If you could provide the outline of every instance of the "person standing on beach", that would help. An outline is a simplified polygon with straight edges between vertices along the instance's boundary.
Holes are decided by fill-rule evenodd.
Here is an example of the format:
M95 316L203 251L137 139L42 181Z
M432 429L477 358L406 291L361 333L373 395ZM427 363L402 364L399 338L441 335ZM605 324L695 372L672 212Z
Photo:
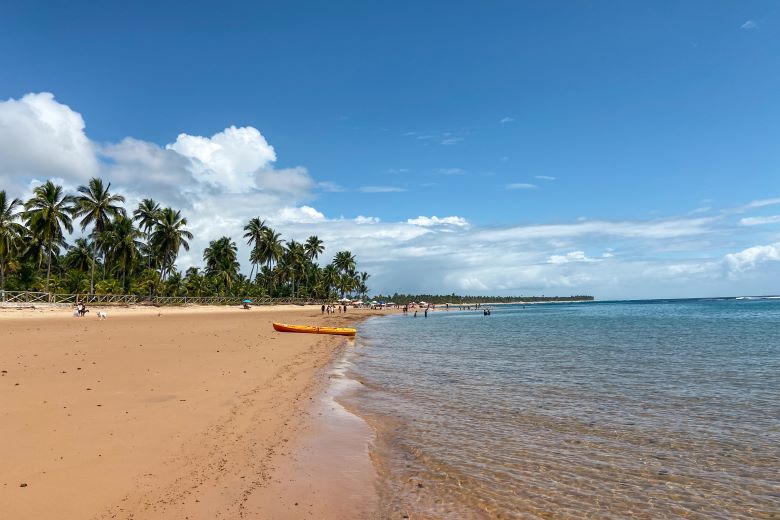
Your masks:
M325 312L325 307L324 303L321 307L321 313L324 314Z

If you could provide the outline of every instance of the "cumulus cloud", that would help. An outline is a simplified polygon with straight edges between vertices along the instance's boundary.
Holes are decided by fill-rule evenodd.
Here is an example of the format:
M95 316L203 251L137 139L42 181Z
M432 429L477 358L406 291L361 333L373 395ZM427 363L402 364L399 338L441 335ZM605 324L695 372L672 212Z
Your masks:
M469 223L465 218L457 216L449 216L440 218L436 216L426 217L428 216L420 216L413 219L408 219L407 222L409 224L426 227L443 225L447 225L461 227L469 227Z
M743 250L739 252L725 255L724 261L728 268L732 272L741 272L755 269L761 265L770 262L776 262L780 261L780 241L774 244L754 246Z
M166 148L192 160L195 176L200 181L224 188L230 192L249 192L254 186L255 172L262 168L266 168L277 159L275 152L258 130L252 127L238 127L232 126L209 137L195 136L181 133L173 144L168 144Z
M128 137L118 142L97 144L89 140L81 115L44 92L0 103L0 183L13 196L23 196L38 179L55 178L70 188L97 174L112 184L112 190L126 194L130 209L144 196L181 209L195 235L190 252L182 252L176 264L179 269L202 264L201 254L208 241L224 235L234 238L239 248L239 257L246 268L249 251L241 231L248 218L258 216L288 239L302 241L314 233L324 240L327 248L321 261L326 262L339 250L348 249L357 255L361 268L370 272L374 291L469 292L508 294L555 294L592 293L599 297L671 297L746 291L752 279L762 291L778 277L767 275L780 264L780 244L772 237L768 246L745 246L761 242L749 236L751 226L775 222L776 216L736 218L735 214L779 204L780 198L761 199L715 214L651 220L575 220L556 223L474 228L465 216L420 216L391 222L365 215L333 217L310 205L314 190L321 196L343 188L329 181L318 182L305 167L275 169L276 152L259 131L251 127L230 127L209 137L183 133L167 146ZM380 193L405 191L396 186L364 186L358 191ZM537 185L517 183L507 189L536 189ZM425 137L437 142L454 136L439 134ZM604 251L591 258L584 251ZM735 253L723 255L725 244ZM621 252L613 258L613 247Z
M280 210L274 215L273 220L277 221L288 222L307 223L325 221L325 215L314 208L305 205L298 207L285 207Z
M293 198L303 199L308 197L309 191L313 188L314 183L308 173L307 169L302 167L295 168L275 169L268 168L259 170L255 175L255 186L259 189L272 193L282 195L287 195Z
M81 115L67 106L56 101L53 94L45 92L28 94L19 99L0 100L0 180L4 187L21 191L31 178L42 179L57 177L74 184L83 182L98 172L99 165L95 155L95 147L85 134L85 123Z
M98 152L104 159L100 173L116 185L145 197L154 194L155 198L169 204L186 204L192 195L201 191L190 167L191 163L189 159L172 150L163 148L156 144L127 137L118 143L103 145Z

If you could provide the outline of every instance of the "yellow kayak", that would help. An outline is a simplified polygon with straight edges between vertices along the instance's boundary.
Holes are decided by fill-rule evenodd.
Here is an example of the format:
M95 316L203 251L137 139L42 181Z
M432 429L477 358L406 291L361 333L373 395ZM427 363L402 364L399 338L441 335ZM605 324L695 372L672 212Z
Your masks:
M356 335L357 330L353 328L333 327L322 327L298 325L292 325L277 323L273 323L273 326L276 331L283 332L308 333L317 334L328 334L335 335L352 336Z

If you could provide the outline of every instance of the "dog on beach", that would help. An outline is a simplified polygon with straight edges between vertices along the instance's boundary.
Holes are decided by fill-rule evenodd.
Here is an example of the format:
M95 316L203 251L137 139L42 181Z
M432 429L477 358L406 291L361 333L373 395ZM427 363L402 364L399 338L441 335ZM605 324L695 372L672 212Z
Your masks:
M103 320L107 319L107 313L104 311L97 311L97 313L96 314L99 320Z

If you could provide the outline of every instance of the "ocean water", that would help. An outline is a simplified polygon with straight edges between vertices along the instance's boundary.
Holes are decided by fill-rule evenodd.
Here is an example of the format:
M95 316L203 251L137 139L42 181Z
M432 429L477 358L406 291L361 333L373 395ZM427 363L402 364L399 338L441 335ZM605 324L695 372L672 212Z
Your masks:
M497 306L490 317L479 311L433 311L428 317L396 316L372 319L360 325L358 339L348 358L350 376L362 383L358 390L340 399L348 408L367 420L378 433L371 453L380 475L381 518L653 518L741 519L780 518L780 299L714 299Z

